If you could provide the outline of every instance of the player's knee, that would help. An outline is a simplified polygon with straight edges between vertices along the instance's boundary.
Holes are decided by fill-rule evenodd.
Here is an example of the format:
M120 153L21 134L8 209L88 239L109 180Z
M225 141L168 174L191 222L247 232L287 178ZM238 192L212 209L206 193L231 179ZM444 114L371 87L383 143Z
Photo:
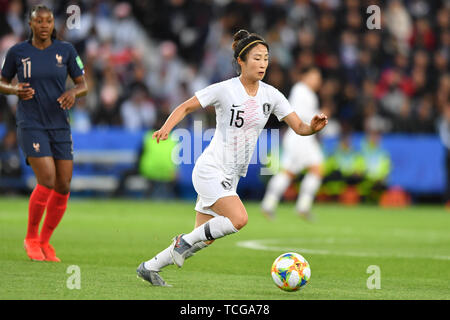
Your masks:
M61 194L68 194L70 191L70 181L66 181L62 182L57 182L54 187L55 191Z
M234 227L238 230L242 229L248 222L248 216L246 212L244 212L238 217L234 219L233 218L233 223Z
M46 187L48 189L54 189L55 185L55 177L53 174L47 173L45 174L41 174L38 176L37 177L37 183L42 186Z
M284 169L282 172L282 174L286 175L287 178L291 180L295 179L296 178L296 174L295 174L292 172L288 170Z
M321 165L314 165L316 166L311 166L308 171L313 174L319 178L322 178L323 174L323 169Z

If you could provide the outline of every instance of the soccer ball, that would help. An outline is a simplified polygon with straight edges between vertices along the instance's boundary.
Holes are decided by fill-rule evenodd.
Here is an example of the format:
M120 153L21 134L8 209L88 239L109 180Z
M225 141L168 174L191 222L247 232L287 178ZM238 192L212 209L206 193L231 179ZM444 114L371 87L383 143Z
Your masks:
M283 290L288 291L296 291L305 286L309 282L311 275L311 270L308 262L304 257L297 253L289 252L290 253L285 253L276 258L272 265L271 272L273 280L278 287Z

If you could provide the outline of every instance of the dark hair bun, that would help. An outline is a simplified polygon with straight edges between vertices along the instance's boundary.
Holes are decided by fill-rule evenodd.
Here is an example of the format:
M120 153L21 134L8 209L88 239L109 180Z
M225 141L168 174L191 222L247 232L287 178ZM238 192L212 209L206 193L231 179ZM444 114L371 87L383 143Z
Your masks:
M239 41L246 38L250 36L250 33L246 30L242 29L240 30L234 34L233 39L232 49L235 50L237 45Z

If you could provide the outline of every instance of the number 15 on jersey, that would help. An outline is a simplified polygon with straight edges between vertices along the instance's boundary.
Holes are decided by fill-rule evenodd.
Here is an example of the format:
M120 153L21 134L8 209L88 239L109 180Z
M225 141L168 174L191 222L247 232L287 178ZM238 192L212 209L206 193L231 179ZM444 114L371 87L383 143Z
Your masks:
M245 112L243 111L245 110L238 110L235 112L236 111L233 109L231 109L231 113L230 126L232 126L234 120L234 124L237 128L241 128L242 127L244 123L244 118L240 115ZM236 113L236 116L235 118L235 114Z

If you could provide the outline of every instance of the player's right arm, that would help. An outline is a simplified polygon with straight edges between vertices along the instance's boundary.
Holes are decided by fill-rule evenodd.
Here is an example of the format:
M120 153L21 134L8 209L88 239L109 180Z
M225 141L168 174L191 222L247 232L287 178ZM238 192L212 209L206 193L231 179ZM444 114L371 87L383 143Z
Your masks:
M174 110L167 119L163 126L162 126L160 130L154 132L153 139L157 138L157 143L159 143L159 140L164 140L168 139L169 134L174 127L181 121L183 120L185 116L201 108L202 107L197 97L194 96L181 104L176 108Z
M31 88L29 83L17 83L16 85L12 85L11 83L11 79L8 79L0 76L0 93L7 95L12 95L10 94L16 95L21 99L23 100L27 100L32 99L35 92L33 88Z
M33 88L31 88L29 83L18 83L14 85L10 84L17 73L17 68L15 62L15 52L14 47L9 49L3 62L1 67L0 82L0 93L8 95L17 95L20 99L25 100L32 99L35 92Z

